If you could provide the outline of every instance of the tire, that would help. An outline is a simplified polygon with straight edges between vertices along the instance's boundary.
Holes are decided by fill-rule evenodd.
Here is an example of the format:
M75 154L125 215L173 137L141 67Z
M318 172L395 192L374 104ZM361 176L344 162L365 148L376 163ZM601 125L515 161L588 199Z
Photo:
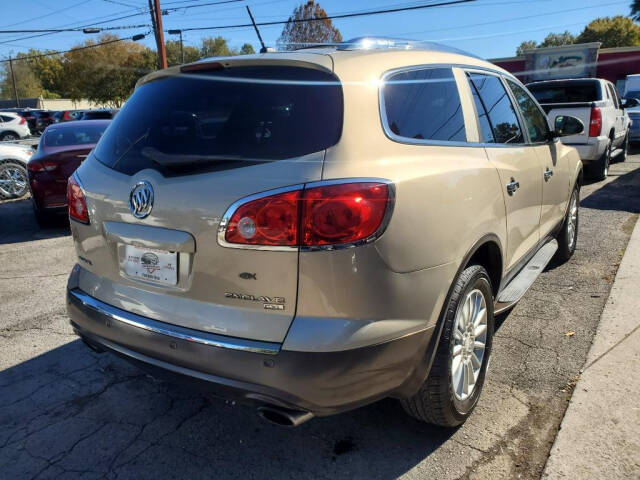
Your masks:
M618 157L620 162L625 162L627 159L629 147L629 134L627 131L623 144L621 145L622 151L622 152Z
M591 168L591 173L594 179L601 181L606 179L608 175L608 171L611 159L612 143L611 140L607 145L605 151L601 157Z
M444 313L444 324L432 367L428 377L415 395L400 402L407 413L419 420L444 427L455 427L465 422L477 404L484 382L491 351L494 326L493 297L490 280L486 270L482 266L473 265L466 268L456 280L451 297ZM474 317L472 309L471 318L484 320L486 329L475 327L475 338L469 335L472 329L462 331L459 327L464 327L467 301L472 299L484 301L485 309L484 316ZM465 366L470 364L472 371L467 378L474 378L474 383L466 393L463 387ZM484 340L484 350L482 356L478 361L479 351L476 345ZM476 358L475 367L471 355ZM454 381L458 388L454 388Z
M19 135L13 132L5 132L1 134L0 135L0 141L12 141L19 140Z
M577 242L579 228L579 213L580 193L579 186L576 185L569 200L569 204L563 224L560 231L557 236L558 248L554 257L555 263L560 264L564 263L571 258L575 251Z
M53 215L42 210L37 207L33 201L32 202L33 210L36 221L41 228L46 228L51 227L54 223L54 219Z
M0 162L0 199L10 199L19 198L25 195L29 190L28 178L26 168L22 163L16 161L9 160Z

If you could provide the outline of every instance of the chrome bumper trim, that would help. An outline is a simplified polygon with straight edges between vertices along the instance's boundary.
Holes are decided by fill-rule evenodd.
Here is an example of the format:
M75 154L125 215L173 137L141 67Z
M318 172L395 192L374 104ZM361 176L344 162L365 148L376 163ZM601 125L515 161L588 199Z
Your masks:
M209 346L262 354L274 355L280 352L281 344L272 342L264 342L252 340L228 337L194 330L150 319L112 306L96 299L76 288L68 291L69 300L81 308L90 309L111 320L121 322L131 326L170 337Z

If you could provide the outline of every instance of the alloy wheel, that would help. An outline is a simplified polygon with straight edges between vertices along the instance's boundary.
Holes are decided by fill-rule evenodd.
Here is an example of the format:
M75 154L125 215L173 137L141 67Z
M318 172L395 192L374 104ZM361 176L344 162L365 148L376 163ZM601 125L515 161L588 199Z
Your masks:
M454 336L451 366L451 380L454 394L458 400L464 401L473 394L483 363L485 352L487 336L487 308L484 294L478 289L474 289L467 294L456 314L454 329Z
M0 194L7 197L21 197L27 192L27 178L23 169L17 166L10 165L0 169Z
M567 236L568 234L567 242L569 250L572 250L576 241L577 226L578 218L578 212L577 195L575 191L571 197L571 201L569 209L569 214L567 218Z

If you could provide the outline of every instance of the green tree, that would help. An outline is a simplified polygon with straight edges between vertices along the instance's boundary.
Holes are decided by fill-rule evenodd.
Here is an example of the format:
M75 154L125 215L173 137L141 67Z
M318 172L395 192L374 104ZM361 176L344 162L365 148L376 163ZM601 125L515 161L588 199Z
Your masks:
M328 43L337 43L342 41L342 36L339 30L333 26L332 21L328 19L325 10L317 3L313 0L309 0L294 9L293 13L289 18L277 42L280 48L287 50L295 49L309 44ZM312 19L319 19L321 20L307 21Z
M640 21L640 0L633 0L632 4L630 5L631 11L631 15L630 13L631 18L636 21Z
M15 77L17 90L19 98L31 98L38 97L43 94L43 86L30 64L24 60L17 59L13 61L13 72ZM9 99L14 98L14 92L10 66L9 61L2 63L2 81L0 81L0 98Z
M239 53L240 55L249 54L253 54L256 52L255 51L252 45L248 43L246 43L242 45L242 46Z
M202 58L225 56L230 56L238 54L228 46L227 40L220 36L214 37L203 38L201 43L200 54Z
M586 26L582 33L576 39L576 43L601 42L603 48L631 46L635 46L640 45L640 26L634 23L632 19L624 16L617 16L613 17L605 17L596 19Z
M576 39L569 31L566 31L562 33L552 33L548 34L542 42L538 46L538 48L550 47L567 45L574 44Z
M524 41L517 47L516 54L518 56L524 55L525 50L529 50L532 49L537 48L537 44L536 41L530 40L528 41Z
M154 56L149 54L146 48L132 41L124 41L87 49L70 51L65 54L63 63L64 89L65 96L75 100L85 98L96 103L102 103L118 107L130 96L137 81L141 76L154 69L153 62ZM117 36L105 34L96 41L92 40L86 42L81 46L88 46L116 39Z
M168 66L179 65L183 63L190 63L196 61L201 57L200 50L197 48L192 46L184 45L184 62L182 62L182 57L180 45L180 41L167 41L166 46Z

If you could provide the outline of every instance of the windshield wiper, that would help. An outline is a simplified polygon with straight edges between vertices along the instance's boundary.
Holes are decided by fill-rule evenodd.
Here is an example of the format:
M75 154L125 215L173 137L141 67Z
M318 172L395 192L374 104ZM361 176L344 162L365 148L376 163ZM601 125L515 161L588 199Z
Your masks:
M269 160L250 159L237 155L213 155L191 154L166 154L153 147L144 147L140 153L145 157L162 166L169 167L177 167L195 164L210 163L218 163L230 161L257 162L263 162Z

